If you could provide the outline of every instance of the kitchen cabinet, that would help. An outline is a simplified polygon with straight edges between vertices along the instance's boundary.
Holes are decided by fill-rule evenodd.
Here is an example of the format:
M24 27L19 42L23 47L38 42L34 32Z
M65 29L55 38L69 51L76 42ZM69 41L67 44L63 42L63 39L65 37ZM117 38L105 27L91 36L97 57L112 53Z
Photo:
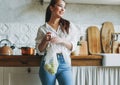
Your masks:
M31 55L33 56L20 55L4 56L0 55L0 67L1 65L0 70L0 85L42 85L40 80L39 77L39 67L41 59L41 57L39 56ZM72 60L72 66L101 66L102 64L102 56L96 55L90 55L86 56L71 56ZM58 84L59 83L55 84L58 85Z
M39 72L39 68L37 67L4 67L4 78L3 76L4 80L4 85L41 85L41 84L38 73ZM0 85L2 85L1 83Z
M7 55L9 56L5 55L7 56L0 55L0 67L1 65L0 70L0 85L42 85L40 80L39 77L39 67L41 59L41 57L39 56L34 55L30 56L24 55L10 55L12 56ZM71 56L72 60L72 66L102 66L102 56L96 55L89 55L87 56ZM58 85L57 83L56 85Z
M3 73L3 67L0 67L0 85L3 85L3 75L4 71Z

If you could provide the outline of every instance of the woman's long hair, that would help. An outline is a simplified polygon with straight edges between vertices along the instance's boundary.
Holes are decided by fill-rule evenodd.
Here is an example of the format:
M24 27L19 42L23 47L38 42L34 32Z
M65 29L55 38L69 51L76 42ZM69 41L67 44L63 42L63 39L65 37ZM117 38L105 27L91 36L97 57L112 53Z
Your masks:
M68 20L61 18L60 21L61 28L64 33L66 31L68 35L69 31L70 23ZM50 20L51 14L50 6L53 6L54 8L54 6L57 2L57 0L51 0L51 1L46 10L45 22L48 22ZM65 0L63 0L63 1L64 1Z

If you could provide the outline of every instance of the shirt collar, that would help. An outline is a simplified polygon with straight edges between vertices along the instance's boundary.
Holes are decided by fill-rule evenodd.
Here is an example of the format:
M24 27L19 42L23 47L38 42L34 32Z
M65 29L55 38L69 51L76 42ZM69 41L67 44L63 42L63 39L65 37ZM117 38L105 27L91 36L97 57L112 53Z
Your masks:
M56 32L60 31L60 24L58 27L57 31L55 30L46 22L45 25L47 26L45 27L54 32Z

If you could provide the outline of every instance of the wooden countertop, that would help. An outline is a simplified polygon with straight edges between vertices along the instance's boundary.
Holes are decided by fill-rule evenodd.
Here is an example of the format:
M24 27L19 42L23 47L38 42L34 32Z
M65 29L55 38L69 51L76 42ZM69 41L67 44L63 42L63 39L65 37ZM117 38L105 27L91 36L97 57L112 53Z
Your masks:
M7 55L6 56L4 55L0 55L0 66L3 67L18 67L33 66L39 66L40 65L41 57L42 56L30 55L9 55L11 56ZM98 55L89 55L87 56L71 56L72 62L72 66L102 66L102 56Z

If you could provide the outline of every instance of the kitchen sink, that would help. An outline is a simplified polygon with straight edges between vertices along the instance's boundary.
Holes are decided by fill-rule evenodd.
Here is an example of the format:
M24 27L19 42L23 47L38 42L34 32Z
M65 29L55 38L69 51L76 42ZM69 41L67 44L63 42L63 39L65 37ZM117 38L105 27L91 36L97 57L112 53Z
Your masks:
M101 54L103 57L103 66L120 66L120 54Z

